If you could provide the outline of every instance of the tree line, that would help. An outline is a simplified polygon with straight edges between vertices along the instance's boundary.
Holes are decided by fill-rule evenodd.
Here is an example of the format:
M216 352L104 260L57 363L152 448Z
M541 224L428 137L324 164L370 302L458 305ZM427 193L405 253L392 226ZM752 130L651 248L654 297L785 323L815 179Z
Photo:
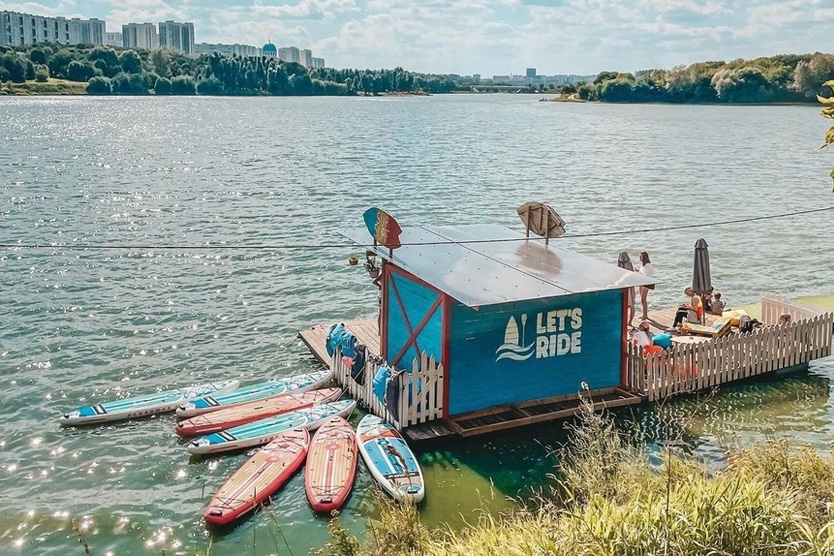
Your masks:
M151 51L97 46L70 46L39 44L19 47L0 47L0 83L22 83L30 79L45 82L52 78L87 83L87 93L97 95L123 94L136 95L287 95L377 95L383 93L446 93L455 89L456 82L447 75L426 74L407 71L402 68L374 70L311 68L265 56L256 57L224 56L217 54L192 57L168 50Z
M754 103L813 102L818 94L823 93L823 84L834 77L834 55L819 53L804 55L783 55L746 60L740 59L729 62L701 62L686 66L678 66L668 70L656 69L627 73L608 71L600 73L592 83L579 84L574 91L581 99L611 102L717 103Z

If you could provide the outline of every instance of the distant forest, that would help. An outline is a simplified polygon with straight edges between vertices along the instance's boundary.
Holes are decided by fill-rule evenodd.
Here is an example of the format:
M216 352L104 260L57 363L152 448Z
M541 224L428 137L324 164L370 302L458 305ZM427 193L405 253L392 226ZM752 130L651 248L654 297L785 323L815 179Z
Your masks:
M266 57L210 56L189 57L169 50L148 51L97 46L69 46L41 44L19 47L0 47L0 83L50 82L54 78L78 83L88 94L109 95L269 95L292 96L327 95L375 95L389 93L444 93L470 90L479 85L467 77L409 72L399 67L391 70L315 69ZM785 103L814 102L817 94L827 95L822 83L834 78L834 54L815 53L804 55L783 55L746 60L702 62L667 70L656 69L627 73L608 71L600 73L593 82L559 87L543 84L519 86L518 92L539 93L558 91L592 101L635 103Z
M783 55L746 60L741 59L728 62L703 62L685 66L680 66L667 70L647 70L634 73L601 72L591 84L580 84L566 92L576 92L581 99L609 102L716 103L781 103L814 102L817 94L829 94L821 89L824 82L834 78L834 55L816 53L812 55Z
M314 69L268 57L210 56L189 57L169 50L148 51L97 46L71 46L40 44L12 48L0 46L0 83L46 82L53 78L85 83L87 94L116 95L277 95L295 96L306 95L345 95L393 93L443 93L453 91L457 83L447 76L417 73L397 68L392 70Z

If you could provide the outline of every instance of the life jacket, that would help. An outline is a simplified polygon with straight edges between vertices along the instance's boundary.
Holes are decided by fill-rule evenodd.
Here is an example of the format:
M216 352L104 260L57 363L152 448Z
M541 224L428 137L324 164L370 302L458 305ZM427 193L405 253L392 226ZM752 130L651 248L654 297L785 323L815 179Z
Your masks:
M390 367L386 366L381 366L377 371L376 375L374 376L372 385L374 396L381 402L385 403L386 392L387 388L387 382L392 372Z
M326 336L326 345L325 345L328 355L332 357L335 352L336 348L340 345L342 336L347 331L343 323L338 324L335 324L330 327Z

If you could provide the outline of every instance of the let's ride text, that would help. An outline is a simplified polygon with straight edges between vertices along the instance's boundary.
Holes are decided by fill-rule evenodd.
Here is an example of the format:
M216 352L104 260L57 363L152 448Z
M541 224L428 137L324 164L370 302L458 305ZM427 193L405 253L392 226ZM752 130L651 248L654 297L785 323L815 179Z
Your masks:
M537 313L536 319L536 359L565 355L581 353L581 342L582 308L563 309Z

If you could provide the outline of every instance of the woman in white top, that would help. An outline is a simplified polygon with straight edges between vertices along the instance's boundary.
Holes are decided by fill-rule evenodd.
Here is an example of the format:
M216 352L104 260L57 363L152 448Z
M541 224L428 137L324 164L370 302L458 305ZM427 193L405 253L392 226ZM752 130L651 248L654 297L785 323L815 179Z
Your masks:
M653 267L647 252L644 251L640 253L639 258L641 265L639 272L647 277L653 277ZM642 320L648 320L647 297L649 289L654 289L654 284L648 287L644 286L640 288L642 311Z

